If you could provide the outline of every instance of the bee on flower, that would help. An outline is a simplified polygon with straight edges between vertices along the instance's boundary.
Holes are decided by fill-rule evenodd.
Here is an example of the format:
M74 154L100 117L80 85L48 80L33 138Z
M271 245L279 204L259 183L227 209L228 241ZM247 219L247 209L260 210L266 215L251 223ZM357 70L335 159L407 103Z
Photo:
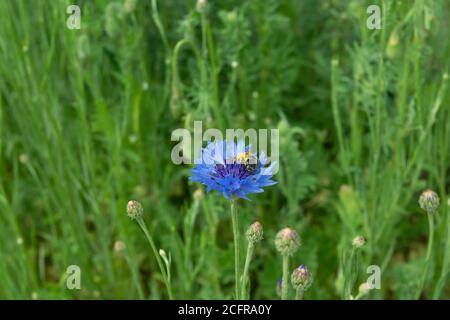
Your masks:
M268 160L263 152L259 156L250 151L250 146L245 146L243 141L236 142L218 141L211 142L202 150L201 158L197 161L195 166L192 170L191 180L202 183L206 186L208 192L214 190L221 192L226 198L230 199L235 197L249 200L247 195L253 193L262 193L264 187L272 185L277 182L271 180L274 164L268 165Z

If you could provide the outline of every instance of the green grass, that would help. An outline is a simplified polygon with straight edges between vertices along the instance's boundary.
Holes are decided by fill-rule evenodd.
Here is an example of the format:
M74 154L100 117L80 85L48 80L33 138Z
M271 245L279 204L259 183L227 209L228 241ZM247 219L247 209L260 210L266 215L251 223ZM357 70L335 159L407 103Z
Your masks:
M194 120L203 120L204 128L278 128L280 132L280 172L274 177L278 184L253 197L251 202L240 201L238 214L241 237L241 262L245 261L245 228L258 219L264 227L264 240L256 245L250 268L250 298L277 300L276 283L282 274L282 260L274 245L275 234L286 225L298 230L303 245L291 259L291 269L305 263L315 278L304 299L341 299L358 293L358 285L367 279L366 266L378 265L382 268L381 290L372 290L365 299L416 299L428 243L428 221L416 202L424 189L432 188L441 196L441 207L435 218L435 233L430 263L421 299L449 299L450 241L449 190L450 163L449 26L450 2L443 0L391 1L282 0L209 1L207 11L197 13L195 1L105 1L72 1L81 6L81 30L69 30L66 26L68 0L1 0L0 9L0 217L0 299L168 299L165 283L153 254L138 224L126 216L126 201L134 198L144 204L144 220L158 248L164 249L171 258L171 285L174 299L232 299L234 294L234 252L229 203L216 193L201 195L199 185L188 180L190 166L175 166L171 161L171 131L184 127L192 131ZM368 241L358 254L359 273L351 280L348 269L353 237L363 235ZM368 30L366 8L375 2L382 8L382 30ZM81 267L81 290L66 289L66 268L74 264Z

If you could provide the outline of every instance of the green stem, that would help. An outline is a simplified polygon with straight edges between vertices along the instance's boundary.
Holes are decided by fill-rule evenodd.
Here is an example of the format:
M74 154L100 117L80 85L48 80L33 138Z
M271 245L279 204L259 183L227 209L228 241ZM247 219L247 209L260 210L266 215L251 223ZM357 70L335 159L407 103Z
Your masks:
M144 294L142 289L141 284L139 280L139 276L137 270L137 269L133 263L132 262L128 254L126 254L125 257L125 259L129 267L131 274L132 279L135 284L138 294L140 300L143 300L144 298Z
M243 273L241 280L242 281L241 286L241 299L248 299L247 295L249 286L249 274L248 276L250 263L253 257L254 248L254 244L250 242L249 242L247 250L247 254Z
M358 250L353 247L351 251L349 259L346 262L345 269L344 292L344 299L350 299L353 287L354 287L357 279L358 273Z
M432 212L428 212L427 215L428 219L429 231L429 235L427 252L424 266L421 277L420 284L417 291L416 295L416 299L419 299L423 289L428 272L430 264L433 245L434 233L434 217Z
M223 122L222 115L219 108L219 96L218 73L215 59L215 55L213 39L211 30L206 12L203 11L201 14L201 20L202 42L202 51L205 63L208 61L208 52L209 50L210 77L207 81L207 85L212 87L212 98L209 103L211 107L214 116L219 125L219 128L223 128Z
M303 297L304 291L299 288L297 288L296 291L296 300L303 300Z
M190 43L187 39L181 39L176 45L173 52L172 59L172 85L174 86L178 85L178 56L180 51L183 46Z
M168 53L170 57L170 51L171 51L169 43L162 23L160 19L156 0L152 0L151 4L152 8L152 15L155 25L156 25L161 37L162 41L167 53Z
M289 284L289 257L288 255L284 255L283 258L283 266L282 285L282 290L281 299L283 300L287 300L288 296Z
M231 211L232 221L234 240L235 263L235 299L239 299L240 286L239 285L239 257L240 253L239 248L239 229L237 215L236 203L237 201L236 199L232 199L231 202Z
M355 296L354 300L358 300L362 298L364 295L363 293L358 293L356 297Z
M142 217L136 219L139 225L143 231L151 247L156 260L158 265L167 289L169 297L172 301L173 297L169 278L168 277L159 253L151 236Z

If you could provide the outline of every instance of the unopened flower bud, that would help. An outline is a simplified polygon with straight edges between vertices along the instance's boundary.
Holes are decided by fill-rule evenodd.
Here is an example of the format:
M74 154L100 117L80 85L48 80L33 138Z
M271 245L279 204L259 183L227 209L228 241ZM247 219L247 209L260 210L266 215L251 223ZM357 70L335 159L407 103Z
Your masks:
M159 249L159 254L161 258L162 258L165 263L167 267L169 266L171 262L170 253L169 254L169 258L167 255L166 251L163 249Z
M134 11L136 8L136 0L125 0L125 1L123 5L124 9L126 13L130 13Z
M263 238L263 228L260 222L256 221L249 227L246 233L247 238L250 243L254 244L262 240Z
M132 219L137 219L142 217L143 215L143 208L141 204L138 201L132 200L127 203L127 212L128 216Z
M207 0L197 0L196 7L197 11L199 12L203 12L205 9L207 5Z
M371 289L369 283L365 282L359 286L358 296L361 297L366 296L364 295L368 294Z
M294 288L302 291L306 291L311 285L313 280L311 274L306 266L302 265L301 265L293 271L291 278L291 282Z
M198 201L202 199L204 195L203 191L201 190L203 189L197 189L194 193L193 195L194 199Z
M19 162L23 164L24 164L28 163L29 159L28 155L24 153L22 154L20 154L19 158Z
M365 238L362 236L358 236L353 239L352 244L354 248L358 249L364 246L366 242Z
M285 228L278 232L278 233L275 240L275 245L277 250L284 256L290 256L294 254L296 252L300 245L300 239L296 231L290 228Z
M114 250L116 253L120 253L124 251L125 251L126 247L126 246L124 242L120 240L119 240L114 243Z
M440 201L439 197L436 192L433 191L429 189L424 191L421 195L419 199L419 204L420 208L424 210L428 213L432 213L436 212L439 208Z

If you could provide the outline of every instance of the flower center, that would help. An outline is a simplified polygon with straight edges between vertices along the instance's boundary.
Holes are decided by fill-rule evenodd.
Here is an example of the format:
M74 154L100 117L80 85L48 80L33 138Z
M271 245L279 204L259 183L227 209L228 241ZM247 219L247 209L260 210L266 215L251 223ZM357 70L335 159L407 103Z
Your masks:
M231 159L227 159L226 164L216 164L213 176L222 178L226 176L230 176L235 177L242 179L255 174L258 168L258 164L257 157L250 152L246 151L238 154L235 158Z
M229 163L231 164L225 163L227 164L217 164L215 165L215 169L212 175L216 177L225 178L223 177L229 176L236 177L242 179L243 179L249 176L254 173L249 172L244 164L236 163Z

